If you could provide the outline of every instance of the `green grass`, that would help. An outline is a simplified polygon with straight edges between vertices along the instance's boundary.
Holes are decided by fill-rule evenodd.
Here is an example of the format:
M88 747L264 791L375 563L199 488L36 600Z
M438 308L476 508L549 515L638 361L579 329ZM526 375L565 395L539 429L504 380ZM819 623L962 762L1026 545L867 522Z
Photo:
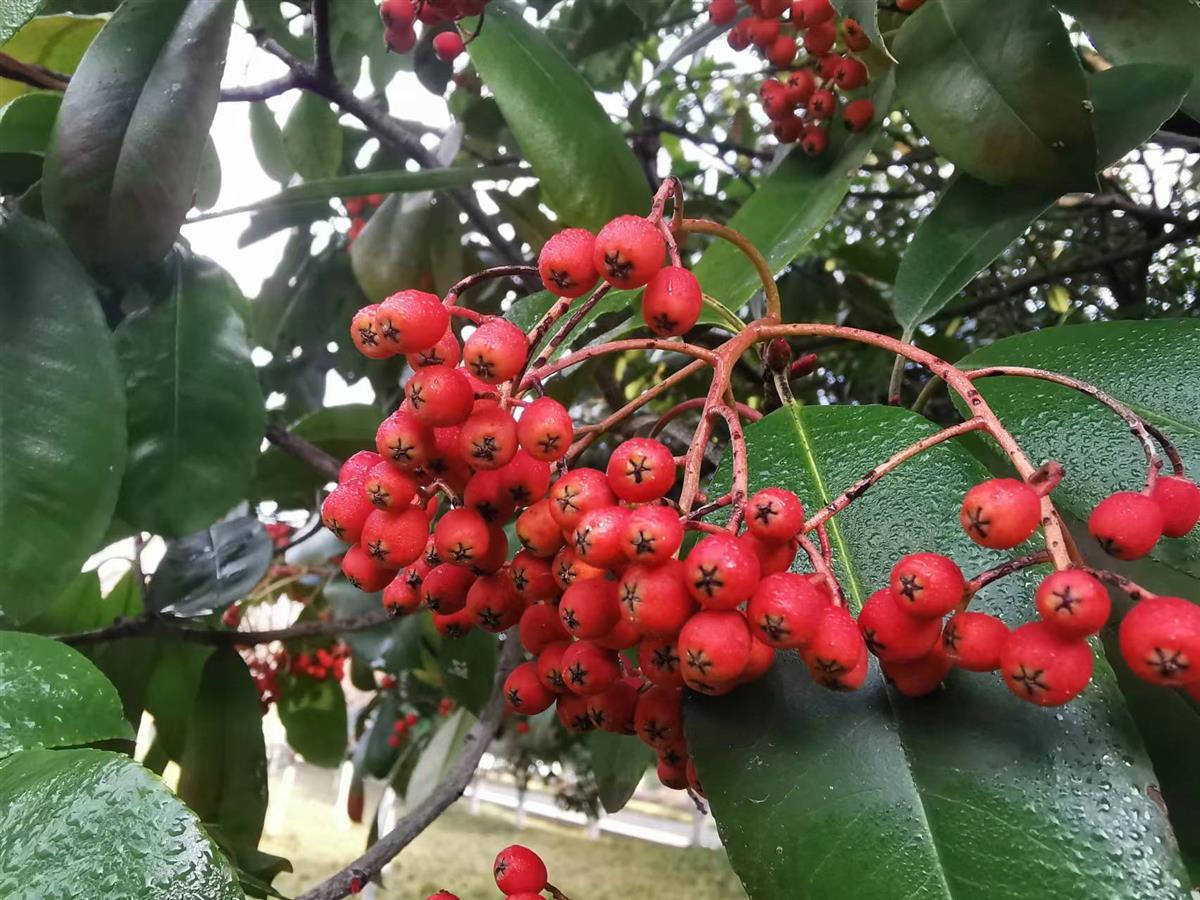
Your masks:
M495 853L511 843L523 843L538 852L548 864L551 880L573 900L627 900L634 897L686 897L690 900L734 900L745 896L722 850L679 849L608 835L589 841L582 829L557 825L530 817L525 830L515 830L511 815L485 807L478 816L471 816L461 807L452 808L400 854L385 880L380 900L421 900L442 887L455 893L463 900L495 900L499 894L490 872ZM341 832L333 826L329 802L315 800L297 791L288 808L288 831L263 838L261 849L291 858L296 872L279 876L274 886L290 897L335 871L362 852L368 829L362 824Z

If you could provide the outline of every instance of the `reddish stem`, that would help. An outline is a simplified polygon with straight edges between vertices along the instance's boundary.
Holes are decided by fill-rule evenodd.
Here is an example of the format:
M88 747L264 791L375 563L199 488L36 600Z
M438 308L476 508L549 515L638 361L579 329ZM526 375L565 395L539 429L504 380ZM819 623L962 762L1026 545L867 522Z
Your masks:
M974 595L984 587L993 582L1027 568L1046 563L1050 561L1050 555L1048 551L1042 550L1035 553L1009 561L980 573L968 581L964 593L964 599L959 607L960 611L965 609Z
M508 265L485 269L463 278L449 289L443 301L448 306L455 306L460 296L466 291L479 284L492 279L509 277L522 278L540 278L537 268L532 266L518 265Z
M683 413L696 409L702 409L706 404L706 398L696 397L682 402L673 407L661 416L650 429L649 436L653 437L662 431L667 424ZM757 422L763 417L762 413L742 403L738 402L736 406L737 411L740 416L752 422Z
M807 538L801 533L796 539L800 547L806 553L815 573L823 577L829 587L835 605L846 607L846 600L840 584L833 573L831 565L827 563L821 551Z

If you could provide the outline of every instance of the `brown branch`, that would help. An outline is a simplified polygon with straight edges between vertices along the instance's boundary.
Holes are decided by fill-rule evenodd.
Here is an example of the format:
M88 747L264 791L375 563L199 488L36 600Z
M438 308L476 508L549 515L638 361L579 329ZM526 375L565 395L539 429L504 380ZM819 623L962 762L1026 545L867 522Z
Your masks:
M964 602L960 608L965 609L966 605L975 594L984 587L993 582L1030 567L1051 562L1049 551L1041 550L1029 555L1014 559L980 573L968 581L964 593Z
M234 102L261 101L284 93L299 86L292 72L261 84L223 89L219 97L222 102Z
M637 137L648 134L668 133L682 138L692 143L711 146L726 152L732 152L755 160L768 161L773 158L773 153L760 151L738 143L695 134L687 128L654 116L646 116L647 126L644 130L629 132L628 136Z
M35 88L60 91L65 91L70 79L68 75L52 71L41 66L20 61L8 54L0 53L0 77L20 82Z
M373 877L460 797L474 775L481 758L493 739L505 714L503 691L504 681L523 653L514 628L509 630L503 651L498 662L491 695L478 720L468 733L456 761L426 799L416 806L362 855L338 872L299 896L296 900L337 900L350 895L352 881L364 883Z
M334 78L334 72L331 48L330 29L330 0L313 0L312 8L314 57L315 61L314 73L319 79Z
M333 479L337 478L341 464L338 460L318 447L292 433L285 428L275 425L268 425L265 430L265 436L269 442L277 446L283 451L301 460L320 473Z

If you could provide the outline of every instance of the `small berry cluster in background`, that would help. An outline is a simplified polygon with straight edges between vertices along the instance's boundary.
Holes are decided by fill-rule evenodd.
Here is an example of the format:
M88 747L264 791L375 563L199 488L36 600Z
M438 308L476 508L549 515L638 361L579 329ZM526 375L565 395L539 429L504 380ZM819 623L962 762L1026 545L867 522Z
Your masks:
M478 16L482 17L490 0L383 0L380 6L380 16L384 29L385 42L391 51L402 54L410 52L417 43L416 25L434 26L443 23L456 23L463 18ZM478 33L478 29L465 38L455 28L435 34L432 43L436 55L445 62L451 62L464 52L466 45Z
M838 22L830 0L744 0L752 15L738 20L739 0L709 0L709 19L718 26L734 23L728 34L728 43L735 51L755 47L776 71L776 76L765 80L760 89L761 104L772 125L772 133L781 144L799 143L806 155L818 156L828 148L830 123L837 115L851 132L863 131L876 115L870 98L855 95L871 81L866 64L856 55L872 46L858 21L848 17ZM914 9L920 2L907 4Z
M348 234L348 239L351 244L355 241L366 225L368 212L380 206L384 198L382 194L371 194L361 197L351 197L343 199L343 204L351 222Z
M393 728L393 734L389 736L387 742L389 746L394 749L399 748L406 734L417 724L420 718L416 712L410 712L395 721Z
M330 679L336 682L342 681L345 673L345 667L349 652L348 647L340 641L329 648L319 648L311 653L302 652L290 657L288 667L290 674L304 676L319 681Z
M282 647L261 655L252 655L247 658L248 667L257 690L262 711L265 715L272 703L277 703L281 696L281 691L279 682L280 674L287 670L288 662L288 654Z

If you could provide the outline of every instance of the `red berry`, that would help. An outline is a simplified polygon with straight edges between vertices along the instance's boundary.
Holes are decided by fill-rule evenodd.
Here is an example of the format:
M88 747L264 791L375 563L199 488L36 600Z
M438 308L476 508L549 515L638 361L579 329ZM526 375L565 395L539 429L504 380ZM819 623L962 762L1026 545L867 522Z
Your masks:
M522 613L519 625L519 636L522 644L529 653L537 656L548 644L568 641L570 636L561 623L557 609L549 604L536 604L529 607Z
M526 450L518 449L511 460L499 470L501 482L514 504L518 508L527 507L542 500L546 495L550 485L551 473L549 464L532 456ZM547 504L547 519L552 523L549 513Z
M810 26L805 34L804 41L805 50L811 55L819 56L828 53L835 44L837 37L837 29L831 20Z
M445 31L434 36L432 43L436 55L444 62L451 62L464 52L465 48L464 40L457 31Z
M791 649L802 647L810 641L814 634L828 602L806 576L783 572L768 575L759 582L750 599L747 609L748 622L758 640L776 648Z
M1067 638L1081 638L1098 632L1108 621L1111 608L1111 602L1108 593L1100 581L1090 574L1081 570L1074 569L1055 572L1043 580L1036 591L1036 607L1041 618L1057 632Z
M779 36L781 25L778 19L761 16L748 19L748 28L752 42L759 48L768 48Z
M777 542L764 540L752 532L748 531L738 537L739 542L752 551L759 561L762 576L778 573L787 572L790 568L795 558L798 546L794 541Z
M382 460L370 470L363 484L363 488L368 499L376 508L394 511L401 510L409 506L416 495L417 485L414 479L388 462Z
M620 289L633 289L645 285L662 266L666 247L665 239L655 224L640 216L624 215L611 221L603 227L597 236L593 254L593 266L609 283Z
M808 110L815 119L829 119L836 108L836 98L832 91L827 89L818 89L812 95L808 104Z
M376 323L376 314L378 310L378 304L373 304L360 308L351 319L351 334L352 340L358 350L370 359L382 359L394 355L396 351L392 348L384 344Z
M835 12L829 0L795 0L792 4L792 20L799 27L809 27L830 21L835 16Z
M735 681L745 669L749 659L751 635L744 617L735 610L704 610L692 616L679 632L678 647L682 673L688 686L705 693L712 693L723 684Z
M441 636L455 639L460 638L471 631L474 626L473 616L470 610L465 608L457 612L446 615L434 613L431 618L435 628Z
M458 566L468 567L482 559L488 551L490 534L488 524L476 510L466 507L448 510L441 518L434 529L434 536L436 552L446 563Z
M686 772L686 763L671 763L659 757L656 768L656 775L662 785L673 790L683 790L689 787Z
M596 726L611 733L631 735L635 734L635 711L638 703L640 678L626 678L617 681L604 691L587 697L587 709Z
M562 670L562 659L566 650L571 644L565 641L551 643L544 646L537 656L537 670L539 681L546 689L556 693L564 693L567 689Z
M804 521L804 511L801 502L792 492L782 488L772 487L757 491L746 504L746 523L749 530L763 539L774 542L790 541L799 533Z
M677 634L691 615L696 611L696 605L683 584L683 565L672 559L656 566L636 564L626 569L617 587L617 597L622 617L642 634L665 636Z
M900 662L896 661L888 662L881 661L881 668L884 674L901 694L911 697L925 696L937 688L945 679L952 667L952 663L941 645L936 643L933 648L924 655L914 660Z
M609 631L596 639L596 643L606 649L620 651L635 647L641 638L641 631L623 618L619 618Z
M502 524L508 521L515 509L514 505L498 470L481 470L471 476L465 488L463 498L466 506L475 510L490 524Z
M1039 495L1025 482L1010 478L1000 478L986 481L972 487L965 496L960 510L960 521L965 532L976 544L993 549L1007 549L1017 546L1033 533L1041 519L1041 507Z
M799 116L790 113L787 117L773 121L771 125L771 132L779 142L786 144L794 143L799 140L805 129L805 120Z
M866 675L867 649L856 623L845 607L829 606L824 609L812 639L801 651L802 658L809 668L813 678L825 687L841 690L853 690L860 686Z
M549 603L557 601L560 590L554 579L550 560L537 557L523 549L514 556L508 568L509 575L515 590L529 603Z
M494 385L506 381L516 375L526 364L529 350L528 339L523 331L506 319L492 317L479 326L466 341L463 348L463 362L470 372L485 383Z
M773 664L775 656L776 649L751 636L749 660L746 667L738 678L739 683L748 683L758 679L768 671Z
M383 457L377 453L370 451L358 451L346 460L339 469L337 483L342 484L363 479L375 465L382 461Z
M851 132L860 132L865 130L874 118L874 106L871 98L858 98L847 103L842 112L843 123Z
M554 694L546 689L538 679L536 664L532 662L524 662L513 669L504 682L503 690L505 705L511 712L526 715L535 715L549 708L554 701Z
M652 332L663 337L682 335L694 326L699 317L703 302L702 290L696 277L689 270L676 266L668 266L659 270L649 281L642 296L642 317Z
M488 546L485 555L471 564L471 570L477 574L489 574L500 570L508 559L508 539L505 529L495 524L488 524Z
M1119 644L1122 655L1135 675L1156 684L1176 686L1200 683L1200 608L1180 597L1150 597L1139 602L1125 616L1119 628Z
M622 549L626 557L634 562L649 565L659 564L671 559L682 543L684 533L683 526L677 513L671 508L664 506L646 505L633 510L628 517L622 530Z
M1125 491L1115 493L1101 501L1093 510L1088 520L1088 530L1108 554L1122 560L1133 560L1145 556L1163 534L1163 517L1158 505L1151 498L1139 493Z
M397 25L385 29L385 42L389 50L398 54L405 54L409 52L416 46L417 36L415 29L410 25Z
M367 593L374 593L386 587L395 575L395 571L384 567L370 555L358 544L347 549L342 561L342 572L350 583L358 589Z
M759 582L760 568L756 554L731 534L713 534L705 537L692 548L685 562L685 577L688 590L702 606L711 609L732 609L750 598Z
M593 641L581 640L572 644L564 651L561 662L563 678L567 687L572 693L586 696L604 691L620 677L621 671L616 652L601 647Z
M816 88L816 78L811 68L803 68L789 73L786 84L788 99L793 106L806 106Z
M417 469L425 464L435 449L435 439L432 429L420 421L411 411L399 409L382 421L376 435L376 448L381 456L402 469L409 471Z
M426 366L457 366L461 358L461 348L452 330L448 327L446 331L438 341L432 346L407 355L406 360L411 368L416 369Z
M658 499L665 495L675 483L676 467L673 456L668 448L659 441L649 438L633 438L620 443L611 455L607 468L607 480L613 492L621 499L631 503L640 503Z
M634 725L637 736L646 744L657 749L664 749L675 744L683 738L682 704L682 692L677 688L660 687L656 685L643 692L637 700L634 718Z
M407 580L405 573L401 570L383 590L382 601L383 606L393 614L398 616L411 614L419 609L421 601L420 595Z
M766 50L767 59L772 65L778 68L784 68L791 65L795 60L798 48L796 39L790 35L781 34L772 42Z
M556 461L566 453L570 446L573 436L573 423L567 410L557 401L549 397L539 397L524 409L517 423L517 435L522 448L533 458L548 462Z
M221 621L224 626L231 629L237 628L241 620L241 608L235 604L226 608L221 617Z
M903 557L891 571L890 588L902 609L910 615L920 618L937 618L951 611L962 601L965 588L965 580L960 569L951 559L939 554L926 552L913 554Z
M385 27L412 25L416 17L416 10L413 0L383 0L379 11L381 20Z
M1193 482L1181 476L1160 476L1156 480L1150 497L1159 508L1163 519L1163 535L1174 538L1184 537L1200 520L1200 488Z
M728 24L736 18L737 12L737 7L736 0L711 0L708 10L711 23L717 26L723 26Z
M851 56L841 58L834 76L834 80L838 87L844 91L854 90L866 84L869 79L867 68L861 61Z
M493 873L497 885L503 893L510 895L523 892L538 893L545 889L548 877L546 866L538 855L531 850L521 845L513 845L501 851L497 856L493 865Z
M553 235L544 245L538 258L538 270L546 290L560 297L575 298L588 292L595 284L599 277L593 261L595 237L591 232L580 228L567 228Z
M953 664L967 670L976 672L993 671L1000 666L1000 653L1010 633L1008 627L999 619L985 613L966 611L955 614L947 621L942 634L942 643L946 654Z
M727 35L727 42L730 47L736 51L740 51L745 49L750 46L751 41L748 20L742 20L734 24Z
M894 663L909 662L928 654L941 633L942 628L940 618L919 619L909 615L900 607L890 589L884 588L872 594L864 604L858 618L858 624L868 650L883 662Z
M451 614L465 608L468 592L478 577L467 568L447 562L432 568L422 581L419 592L421 602L432 611L444 615Z
M324 501L321 508L322 524L339 539L349 543L357 543L361 538L363 527L375 508L368 497L360 480L339 485Z
M646 637L638 643L638 664L641 674L652 683L668 687L681 687L683 682L677 645L675 637Z
M1044 622L1032 622L1021 626L1011 633L1000 653L1001 672L1008 687L1017 696L1041 706L1055 706L1063 704L1080 693L1091 678L1093 666L1092 650L1085 640L1064 638Z
M810 125L804 129L800 139L802 149L807 156L815 157L824 153L828 146L828 133L818 125Z
M589 565L599 567L611 567L623 558L622 535L630 510L616 506L606 506L586 512L579 520L571 535L571 543L578 558Z
M397 352L407 354L434 346L446 331L449 324L449 312L436 295L416 290L404 290L391 295L380 304L376 316L376 323L384 344L393 348Z
M563 535L550 513L550 502L544 499L527 508L518 518L516 524L516 534L525 550L536 557L545 558L553 557L564 544Z
M498 408L476 411L463 423L459 436L459 451L470 466L476 469L497 469L507 464L514 456L518 448L515 423L509 413Z
M575 583L592 579L604 578L606 573L603 569L592 566L580 560L571 546L564 546L555 556L552 562L552 571L555 582L564 591Z
M514 589L506 573L497 572L478 577L468 591L465 611L469 613L473 622L482 629L491 633L499 633L518 623L525 606L524 602Z
M569 471L552 486L549 493L551 504L551 513L557 523L565 532L572 531L586 512L616 503L617 499L609 486L606 476L597 470L588 468L580 468Z
M760 99L765 113L772 121L781 121L791 117L796 105L790 92L783 83L775 79L766 79L760 87Z
M848 49L855 52L861 52L867 50L871 45L871 41L866 35L861 25L854 18L845 18L842 24L843 38Z
M574 583L564 592L558 607L558 614L565 629L574 637L584 639L596 639L608 633L617 622L621 614L616 583L603 579L593 579Z
M556 701L556 715L563 726L567 731L577 734L585 733L594 729L595 724L588 709L588 700L586 696L575 694L559 694Z
M426 366L416 370L407 383L405 390L409 408L418 420L429 426L442 427L461 424L470 415L474 401L474 391L462 370L445 366Z
M398 569L409 565L422 556L428 535L428 521L423 510L411 507L398 513L379 509L373 511L364 524L360 544L372 557L387 568Z

